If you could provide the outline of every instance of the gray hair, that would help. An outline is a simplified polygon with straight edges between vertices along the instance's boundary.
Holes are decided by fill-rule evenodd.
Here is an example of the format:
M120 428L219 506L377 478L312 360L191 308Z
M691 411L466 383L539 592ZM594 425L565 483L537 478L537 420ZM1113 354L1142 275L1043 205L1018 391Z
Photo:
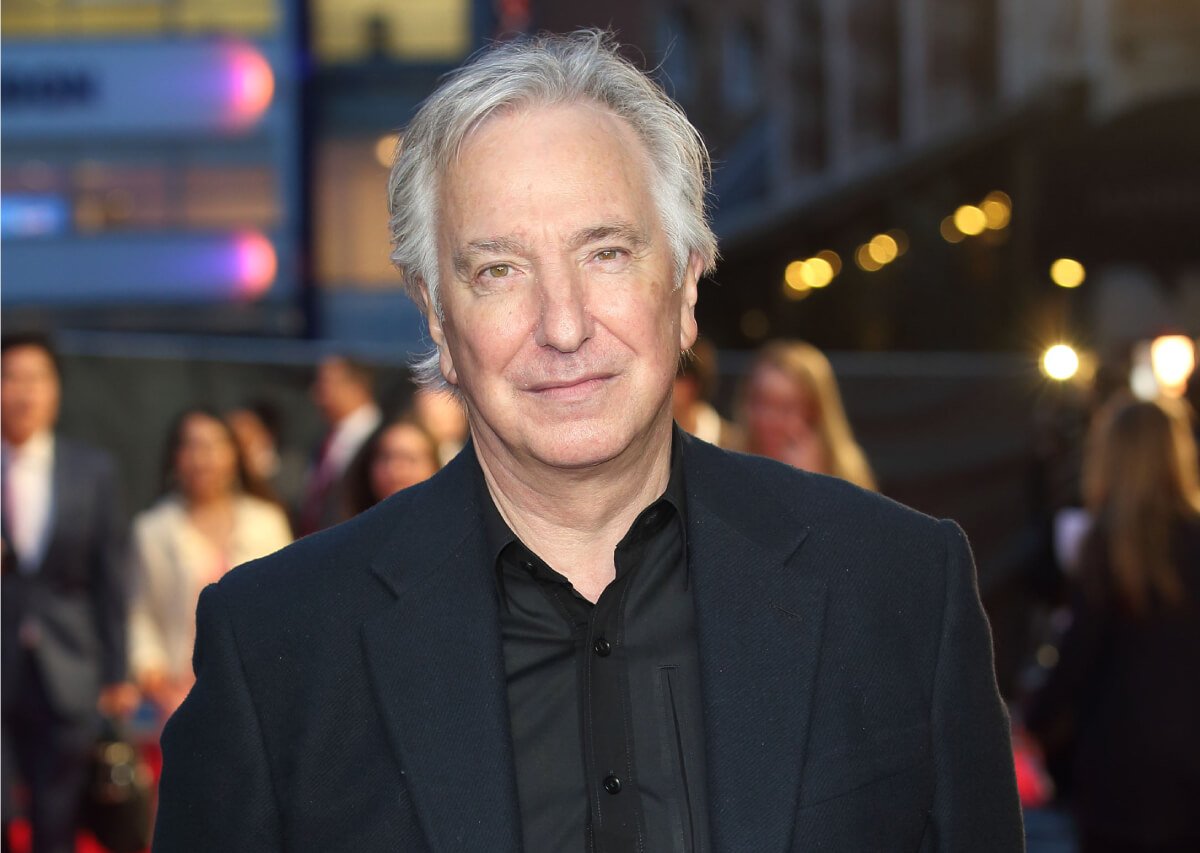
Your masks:
M645 146L655 177L655 196L663 228L671 247L677 283L681 281L693 252L710 271L717 257L716 239L706 216L706 195L711 176L711 164L705 144L680 107L651 79L617 52L618 46L610 33L584 29L567 35L546 35L497 45L480 52L466 65L450 74L422 105L399 141L388 183L392 260L400 270L405 291L419 305L423 305L422 284L438 317L443 317L439 288L436 224L439 182L470 133L494 113L516 109L586 102L599 104L627 122ZM436 348L415 358L412 365L418 384L445 388Z

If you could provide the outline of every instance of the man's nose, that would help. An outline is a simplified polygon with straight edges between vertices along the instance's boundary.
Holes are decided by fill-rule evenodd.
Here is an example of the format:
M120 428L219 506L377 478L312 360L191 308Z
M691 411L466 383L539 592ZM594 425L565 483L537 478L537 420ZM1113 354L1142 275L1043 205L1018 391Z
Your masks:
M538 346L548 346L565 353L574 352L593 334L593 323L587 304L587 290L581 274L577 271L554 270L542 272L539 292L541 301L539 323L536 335Z

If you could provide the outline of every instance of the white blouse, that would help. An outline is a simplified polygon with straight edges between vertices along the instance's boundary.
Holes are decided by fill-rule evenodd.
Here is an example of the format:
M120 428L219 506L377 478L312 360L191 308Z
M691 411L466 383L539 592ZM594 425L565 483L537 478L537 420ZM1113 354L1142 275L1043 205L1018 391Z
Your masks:
M191 523L181 497L170 494L133 519L132 549L134 586L130 615L130 669L135 681L148 671L158 670L173 678L190 676L195 632L195 612L201 590L236 565L270 554L293 540L286 516L276 504L244 494L236 499L229 553L223 553Z

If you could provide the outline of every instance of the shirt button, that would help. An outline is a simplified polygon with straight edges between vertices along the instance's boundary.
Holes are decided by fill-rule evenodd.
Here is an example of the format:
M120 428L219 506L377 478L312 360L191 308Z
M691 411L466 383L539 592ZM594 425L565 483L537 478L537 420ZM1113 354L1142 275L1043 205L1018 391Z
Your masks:
M615 795L621 790L622 784L620 779L614 775L609 774L603 781L604 789L611 795Z
M611 644L603 637L599 637L594 641L593 648L595 653L601 657L606 657L610 655L611 651Z

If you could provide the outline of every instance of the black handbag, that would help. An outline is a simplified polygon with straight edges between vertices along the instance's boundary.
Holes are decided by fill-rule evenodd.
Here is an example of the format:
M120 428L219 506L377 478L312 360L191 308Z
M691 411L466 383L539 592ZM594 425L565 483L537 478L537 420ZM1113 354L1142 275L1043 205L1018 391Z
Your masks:
M99 843L113 853L138 853L149 848L152 834L153 774L136 746L122 734L118 725L111 720L106 720L92 753L87 787L82 804L81 825L91 833Z

